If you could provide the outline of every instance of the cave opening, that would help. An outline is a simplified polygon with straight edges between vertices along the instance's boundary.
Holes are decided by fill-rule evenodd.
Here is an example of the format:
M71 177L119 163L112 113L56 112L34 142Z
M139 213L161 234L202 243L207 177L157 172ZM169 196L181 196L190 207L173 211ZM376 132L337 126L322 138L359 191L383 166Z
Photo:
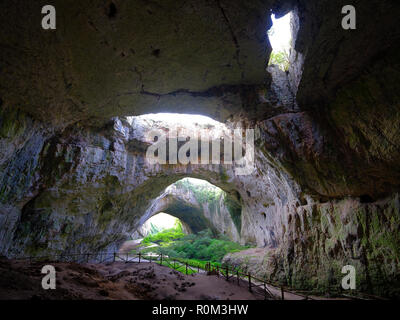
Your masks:
M237 254L230 263L255 277L275 282L295 293L315 294L336 299L336 295L365 293L400 298L400 228L400 172L398 168L400 157L400 82L398 22L400 7L389 0L356 2L357 15L348 14L340 1L163 1L90 1L68 5L56 0L58 31L40 31L40 9L40 1L21 0L15 3L0 1L3 25L1 38L0 81L0 268L1 297L16 297L18 292L29 299L62 297L69 286L62 278L69 272L62 268L56 291L41 291L37 262L52 263L74 261L87 263L107 252L109 259L143 222L162 213L173 215L190 227L189 238L201 235L201 241L209 241L208 228L236 243L255 243L257 250ZM201 163L199 138L192 149L186 134L169 139L166 155L169 162L149 163L146 151L159 140L145 135L153 128L167 133L176 124L183 129L227 128L232 131L241 126L241 138L248 128L254 128L254 171L239 175L237 163L226 164L224 145L217 135L218 162ZM174 183L185 177L203 179L220 188L226 194L201 203L193 190L182 190ZM355 267L357 290L343 286L343 266ZM91 272L85 267L69 279L81 284ZM170 145L177 142L183 161L172 157ZM14 266L25 276L13 281L14 271L7 266ZM357 23L357 30L348 30L345 25L350 19ZM104 283L96 277L93 290L100 291ZM111 277L115 275L112 265L107 271ZM161 146L154 154L160 159ZM67 297L78 298L72 290Z
M126 118L131 127L135 129L147 141L151 144L165 138L165 161L170 164L177 164L181 158L184 158L182 164L189 164L187 163L197 164L201 155L200 148L205 147L205 143L214 141L219 144L219 140L225 136L229 135L229 128L223 123L215 120L207 116L196 114L174 113L152 113L135 116L127 116ZM218 164L220 147L214 150L216 159L212 162ZM158 152L160 148L156 148L155 156L159 158ZM182 157L177 153L182 151ZM208 157L207 162L211 159ZM181 149L184 144L186 146ZM149 153L145 156L149 157Z
M182 225L182 232L186 234L193 233L187 225L183 225L183 223L180 219L167 213L161 212L156 214L147 220L137 231L137 236L144 238L148 235L152 235L160 232L164 230L175 228Z
M210 229L214 235L222 234L226 235L235 241L238 241L241 227L241 209L240 196L239 199L236 192L234 197L214 184L199 177L185 177L176 181L165 188L158 197L154 199L140 219L137 230L141 230L146 223L153 217L162 212L180 220L186 233L197 233L206 229Z
M223 124L207 116L199 114L174 113L173 113L162 112L158 113L150 113L137 116L127 116L128 122L132 124L135 120L139 120L151 122L164 122L170 124L177 124L183 126L194 125L198 124L199 125L210 125L217 126Z
M131 138L144 142L142 146L145 153L145 161L149 166L168 165L188 165L188 170L201 166L206 170L210 170L208 165L215 166L212 170L219 169L222 175L228 170L233 171L233 175L249 175L254 169L254 129L242 128L240 124L229 122L223 123L203 115L172 113L153 113L136 116L129 116L125 117L132 133Z
M173 241L181 238L184 236L193 233L190 227L180 219L173 215L163 212L159 212L148 219L131 235L131 239L123 243L119 250L120 254L135 254L143 250L162 245L167 241Z
M131 239L122 244L119 250L122 254L138 255L138 253L156 255L162 254L168 257L205 261L222 262L223 257L228 253L249 247L240 244L240 229L241 207L232 197L220 188L205 180L196 178L185 177L168 186L151 204L140 220L138 226L131 235Z
M275 14L272 14L271 17L273 25L267 32L272 49L268 65L276 65L283 71L289 71L290 56L290 52L292 40L291 20L293 16L293 12L290 12L285 15L279 18L277 18Z

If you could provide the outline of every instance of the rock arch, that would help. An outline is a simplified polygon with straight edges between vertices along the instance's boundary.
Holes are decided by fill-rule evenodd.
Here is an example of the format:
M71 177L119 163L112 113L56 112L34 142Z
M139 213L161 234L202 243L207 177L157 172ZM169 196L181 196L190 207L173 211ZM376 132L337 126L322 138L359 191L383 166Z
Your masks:
M40 175L40 179L31 187L33 196L18 207L8 208L9 212L22 212L17 226L12 224L17 222L9 219L5 243L12 244L9 255L25 254L35 254L52 251L57 252L93 251L107 248L112 249L119 245L138 224L141 218L152 203L168 186L184 177L192 177L206 180L224 190L233 201L242 206L240 221L240 242L263 245L276 243L276 238L270 238L279 232L270 233L278 226L274 209L283 209L291 202L295 202L296 185L288 177L276 170L261 152L256 153L257 178L244 176L235 176L232 166L222 165L207 165L185 166L179 164L166 166L158 165L146 165L145 152L146 141L137 133L150 129L133 127L124 120L114 119L110 125L100 132L67 131L59 137L48 140L37 155L37 166L33 175ZM270 186L265 193L261 188L261 184ZM16 190L10 190L9 195L15 195ZM266 226L261 229L259 224Z
M224 234L234 241L240 242L240 229L241 205L233 198L221 190L215 193L215 198L209 199L201 199L202 193L194 188L188 188L176 183L167 188L160 196L154 199L139 221L139 227L147 220L158 213L165 212L178 218L191 228L194 233L209 228L216 234Z

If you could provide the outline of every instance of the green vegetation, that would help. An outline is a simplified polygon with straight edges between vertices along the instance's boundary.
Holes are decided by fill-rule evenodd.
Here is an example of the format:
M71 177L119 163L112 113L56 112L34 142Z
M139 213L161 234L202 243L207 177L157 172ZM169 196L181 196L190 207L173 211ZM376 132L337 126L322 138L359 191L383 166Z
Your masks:
M186 268L185 261L181 261L177 259L165 258L163 258L162 263L162 265L167 266L184 274L188 274L188 275L192 274L197 273L197 270L192 269L188 267L189 268ZM161 260L155 260L154 263L156 263L161 264ZM197 268L197 264L195 267Z
M199 267L202 269L206 269L206 264L209 263L209 262L201 260L195 259L189 259L177 258L177 260L183 263L186 263L191 266L196 268ZM210 261L211 267L217 268L216 267L222 268L222 264L219 262L211 262Z
M153 234L151 233L142 240L142 244L147 245L154 243L158 244L161 246L167 246L174 242L174 241L182 238L186 235L183 232L182 226L180 222L178 221L177 220L173 228L163 230L157 233Z
M285 51L282 51L278 52L271 52L269 63L269 65L273 64L278 66L282 71L288 71L289 69L289 56L287 52Z
M223 236L215 238L210 230L205 230L196 234L192 234L172 239L171 232L168 237L162 232L151 237L158 240L165 239L167 241L158 241L159 247L154 247L145 249L145 252L154 252L165 255L172 258L176 258L185 259L185 263L189 258L195 267L200 261L207 262L221 262L223 258L227 253L240 251L249 248L248 246L241 246L240 244L230 241L227 237Z

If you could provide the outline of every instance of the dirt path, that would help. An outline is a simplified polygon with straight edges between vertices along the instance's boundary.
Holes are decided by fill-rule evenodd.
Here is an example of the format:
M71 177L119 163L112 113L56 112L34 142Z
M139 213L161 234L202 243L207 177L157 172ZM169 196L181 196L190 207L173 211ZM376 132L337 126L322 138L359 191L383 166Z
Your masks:
M0 299L122 299L192 300L196 299L205 300L250 300L263 299L263 297L250 292L245 286L238 287L235 283L226 281L222 278L201 274L185 275L167 267L152 263L129 263L119 262L100 264L52 263L34 263L30 264L25 261L17 261L0 259ZM55 290L43 290L41 286L42 277L41 268L46 264L54 265L56 272L57 285Z
M190 275L185 275L166 266L161 266L155 263L145 262L142 258L141 263L114 262L98 264L81 264L60 262L56 263L44 262L31 264L26 261L17 261L0 258L0 299L61 299L65 300L74 299L130 299L135 300L140 299L153 300L190 300L194 299L205 300L257 300L264 299L264 292L256 287L253 287L253 293L248 291L248 281L234 277L227 281L223 275L207 275L205 271ZM41 286L42 277L41 268L47 264L53 265L56 270L56 290L43 290ZM276 299L281 299L281 289L268 284L267 288ZM284 292L285 300L304 300L304 296L293 293ZM310 296L311 299L320 300L331 300L330 298ZM253 281L254 285L261 284Z

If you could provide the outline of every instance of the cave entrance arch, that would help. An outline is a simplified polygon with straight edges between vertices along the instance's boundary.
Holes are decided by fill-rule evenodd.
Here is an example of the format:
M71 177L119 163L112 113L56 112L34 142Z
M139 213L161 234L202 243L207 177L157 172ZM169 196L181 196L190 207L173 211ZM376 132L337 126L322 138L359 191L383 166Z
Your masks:
M290 12L280 17L274 14L270 15L273 23L272 27L268 31L268 37L272 47L272 50L269 61L269 65L275 64L283 71L288 71L289 67L290 57L289 57L292 44L292 38L291 21L294 13Z
M135 231L140 229L150 218L162 212L172 215L180 220L194 233L207 229L211 229L215 235L224 234L233 241L239 242L240 238L241 218L241 206L239 202L220 188L204 180L186 177L175 182L170 185L156 198L150 204L141 218Z
M133 234L132 239L140 239L144 238L149 235L153 235L162 231L170 229L175 229L180 227L183 234L189 234L193 233L190 227L180 219L173 216L163 212L161 212L156 214L151 217Z

